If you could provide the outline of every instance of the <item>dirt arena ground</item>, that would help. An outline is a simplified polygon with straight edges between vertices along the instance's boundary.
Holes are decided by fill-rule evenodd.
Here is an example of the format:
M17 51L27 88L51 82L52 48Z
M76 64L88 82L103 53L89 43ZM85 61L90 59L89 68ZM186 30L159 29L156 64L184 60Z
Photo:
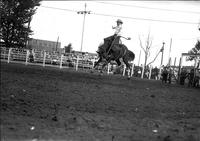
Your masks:
M144 80L137 78L132 78L128 81L125 77L112 75L106 75L100 76L95 73L90 73L81 71L77 72L73 70L47 67L35 66L21 64L7 63L1 62L1 141L200 141L200 89L188 88L186 86L163 84L159 81L151 80Z

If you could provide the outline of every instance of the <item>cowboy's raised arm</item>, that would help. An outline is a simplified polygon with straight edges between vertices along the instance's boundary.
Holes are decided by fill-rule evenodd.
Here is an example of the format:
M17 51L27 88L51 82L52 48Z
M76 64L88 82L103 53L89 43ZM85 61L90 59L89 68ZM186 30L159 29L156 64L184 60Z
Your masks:
M112 29L116 29L116 27L112 26Z

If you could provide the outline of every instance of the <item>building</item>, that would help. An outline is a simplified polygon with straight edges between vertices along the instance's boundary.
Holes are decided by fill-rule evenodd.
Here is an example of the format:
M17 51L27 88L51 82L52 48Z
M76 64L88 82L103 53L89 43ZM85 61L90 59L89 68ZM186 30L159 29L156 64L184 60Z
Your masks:
M44 50L48 52L57 52L62 53L61 43L59 42L44 40L36 39L30 38L32 39L29 39L28 43L28 47L31 49Z

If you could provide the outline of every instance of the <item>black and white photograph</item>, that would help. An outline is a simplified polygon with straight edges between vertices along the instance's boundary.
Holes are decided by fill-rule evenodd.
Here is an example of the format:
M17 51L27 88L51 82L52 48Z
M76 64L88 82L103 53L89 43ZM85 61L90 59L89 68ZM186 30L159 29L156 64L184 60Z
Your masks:
M1 52L0 97L0 141L7 141L200 141L200 1L196 0L181 1L165 0L158 1L130 0L68 0L1 0L0 5L0 48Z

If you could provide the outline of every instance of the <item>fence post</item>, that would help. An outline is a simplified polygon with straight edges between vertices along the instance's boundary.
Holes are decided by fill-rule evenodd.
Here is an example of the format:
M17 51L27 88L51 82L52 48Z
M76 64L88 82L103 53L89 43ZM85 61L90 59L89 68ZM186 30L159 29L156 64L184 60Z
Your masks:
M141 78L145 77L144 76L144 71L145 67L143 63L142 67L142 71Z
M43 63L43 67L45 67L46 54L46 51L44 50Z
M178 82L180 82L180 77L182 65L182 62L183 56L181 56L179 62L178 77Z
M60 70L62 67L63 55L62 53L61 55L60 66Z
M28 65L29 54L29 50L26 50L26 60L25 65Z
M79 55L77 55L77 59L76 66L76 72L78 69L78 65L79 59Z
M108 62L107 70L107 74L109 74L110 64Z
M126 69L126 65L124 63L123 75L124 77Z
M150 70L149 75L149 79L151 79L152 67L150 64Z
M95 59L92 59L93 67L91 68L94 68L95 63Z
M9 48L8 57L7 63L10 63L10 59L12 48Z

